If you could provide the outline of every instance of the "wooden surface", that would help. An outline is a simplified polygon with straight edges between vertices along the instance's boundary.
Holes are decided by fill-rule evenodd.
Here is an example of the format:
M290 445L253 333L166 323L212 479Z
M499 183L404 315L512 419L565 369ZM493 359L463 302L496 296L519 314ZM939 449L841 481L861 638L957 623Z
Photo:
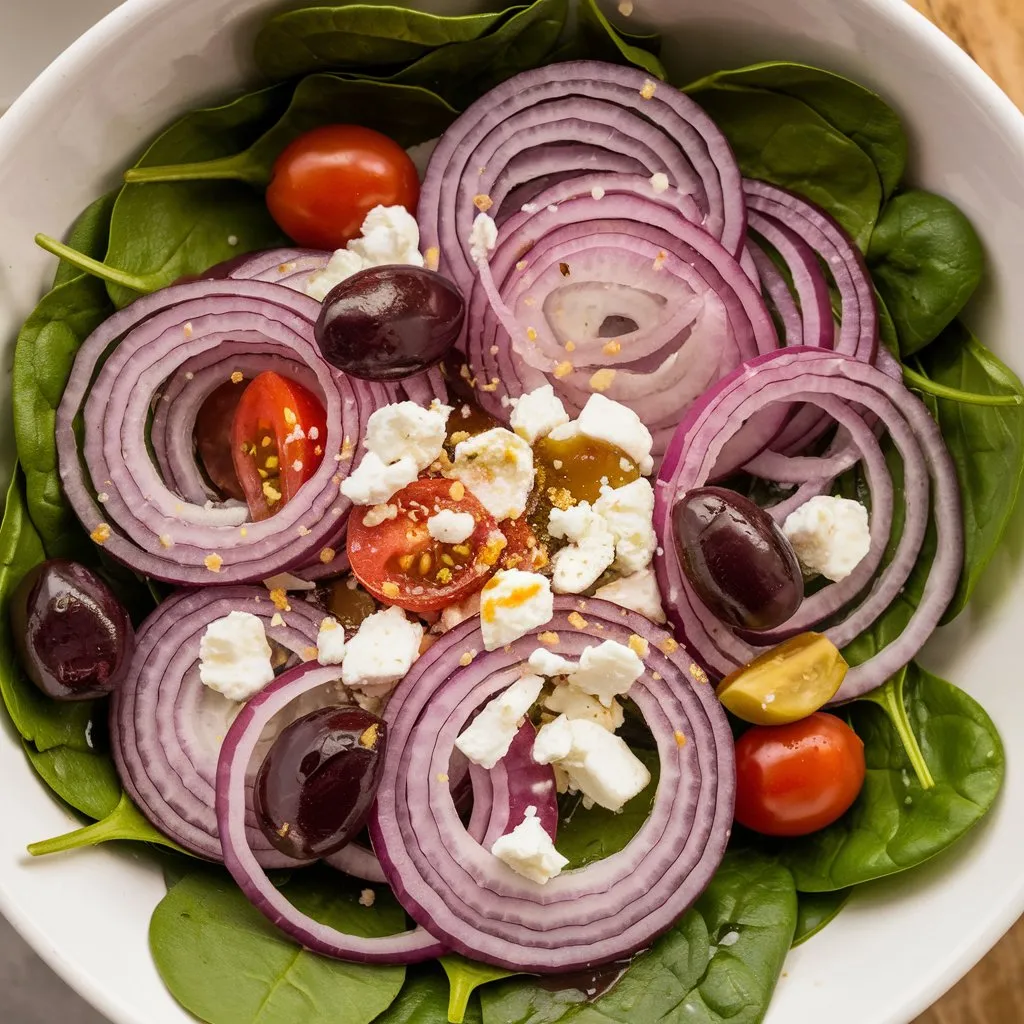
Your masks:
M985 69L1020 107L1024 110L1024 0L908 0L911 4L937 24ZM1023 918L989 955L940 1001L916 1020L915 1024L1024 1024L1024 922Z

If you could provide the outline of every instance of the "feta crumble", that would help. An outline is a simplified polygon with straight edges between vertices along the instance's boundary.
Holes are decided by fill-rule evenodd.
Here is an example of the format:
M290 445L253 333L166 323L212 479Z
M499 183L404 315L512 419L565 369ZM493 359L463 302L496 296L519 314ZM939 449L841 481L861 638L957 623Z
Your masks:
M460 442L455 446L453 463L444 475L461 481L465 486L498 521L523 515L534 481L533 449L524 439L504 428L494 428Z
M548 529L551 537L568 539L569 545L556 552L552 559L552 584L556 593L580 593L592 586L615 559L615 539L603 518L584 500L568 509L553 508L550 513Z
M554 393L553 387L549 384L522 395L517 401L510 418L510 424L514 431L532 445L539 439L547 435L555 428L569 422L569 416L560 400Z
M638 613L658 624L667 622L654 570L650 568L646 568L605 585L596 590L594 596Z
M584 435L617 446L626 452L639 466L641 473L648 476L653 470L652 454L653 440L651 433L633 410L598 393L591 395L576 421L577 430Z
M486 213L482 212L476 215L468 240L471 258L476 263L486 262L490 253L496 245L498 232L494 219Z
M428 519L427 528L431 537L443 543L458 544L468 539L473 533L476 527L476 520L470 512L458 512L448 509L442 509Z
M549 580L541 574L515 569L499 570L485 586L481 594L481 630L485 649L489 651L508 644L549 621L553 615L553 597Z
M522 876L543 885L559 874L570 861L557 851L551 838L539 822L536 806L528 806L523 821L510 832L498 838L492 846L492 854Z
M342 682L347 686L358 689L372 688L375 695L379 696L394 686L407 673L418 656L424 629L420 623L408 620L400 608L393 607L373 613L363 620L354 636L348 641L341 672Z
M568 683L593 696L609 708L614 697L627 694L633 683L643 674L644 664L637 654L630 648L616 641L607 640L598 645L585 648L581 655L578 669L568 676Z
M423 408L410 400L386 405L376 410L367 421L364 442L366 449L388 465L408 457L419 471L423 471L440 456L446 436L446 425L453 408L436 402L429 408Z
M373 506L386 504L396 493L417 479L419 471L414 460L407 456L387 465L375 452L367 451L358 466L340 485L340 492L356 505Z
M615 732L624 723L624 713L621 704L613 698L607 707L593 696L568 683L563 683L556 686L552 692L542 702L543 708L556 714L564 714L568 720L588 720L611 732Z
M614 490L606 485L601 487L601 495L594 505L594 509L603 519L615 539L615 568L626 575L646 568L650 563L657 545L657 540L653 525L654 495L653 488L648 480L640 478Z
M323 665L341 665L344 659L346 648L345 630L335 618L327 617L322 620L317 637L317 661Z
M579 663L565 658L544 647L539 647L528 657L528 663L531 669L538 674L551 678L566 675L579 669Z
M458 737L455 746L471 761L489 770L507 754L513 740L530 709L537 700L543 687L543 679L537 675L526 674L489 702L484 707Z
M203 684L233 701L244 702L259 692L274 679L271 648L267 640L263 620L249 612L231 611L228 615L213 621L208 625L200 641L200 679Z
M867 508L859 502L841 497L819 495L802 504L788 516L783 525L783 532L792 545L803 568L810 574L818 573L836 582L846 579L868 553L871 542Z

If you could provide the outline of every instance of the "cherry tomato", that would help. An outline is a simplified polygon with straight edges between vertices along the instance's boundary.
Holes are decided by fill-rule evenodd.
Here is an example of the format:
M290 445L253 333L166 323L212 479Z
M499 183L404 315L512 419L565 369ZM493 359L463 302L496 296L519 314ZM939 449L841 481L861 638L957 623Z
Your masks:
M216 388L206 399L197 413L194 429L194 435L197 451L203 467L212 484L227 497L242 500L246 498L235 469L231 440L234 415L245 388L242 382L236 383L230 381Z
M444 479L419 479L397 493L388 504L396 508L396 517L377 522L370 516L371 526L366 523L369 508L356 509L348 522L347 552L353 573L370 593L382 601L415 612L435 611L459 601L478 590L494 572L508 543L493 517L460 483ZM431 537L426 523L430 516L443 509L472 514L477 525L469 538L460 544L443 543Z
M406 152L395 142L381 133L356 125L333 124L320 127L297 137L277 158L266 194L267 206L276 223L299 245L331 250L344 247L348 241L359 236L362 223L367 213L377 205L401 205L414 214L419 194L419 181L416 169Z
M326 436L326 413L318 398L304 387L273 372L264 372L252 380L243 392L234 415L231 431L231 450L235 470L254 521L268 518L295 496L299 487L317 471L323 458L323 446Z
M737 790L735 816L738 823L763 834L781 836L805 835L822 829L843 815L859 794L865 778L865 761L862 741L848 725L833 715L818 712L787 725L752 727L736 742Z
M517 568L524 571L536 571L544 567L548 562L548 555L524 515L517 519L503 520L498 527L504 534L508 544L499 557L499 568L504 569Z

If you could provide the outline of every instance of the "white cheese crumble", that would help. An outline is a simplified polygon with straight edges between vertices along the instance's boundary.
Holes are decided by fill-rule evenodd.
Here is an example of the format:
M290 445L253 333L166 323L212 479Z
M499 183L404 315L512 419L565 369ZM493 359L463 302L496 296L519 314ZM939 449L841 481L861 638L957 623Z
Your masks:
M347 686L359 689L371 688L378 697L404 677L418 656L424 629L420 623L408 620L400 608L392 607L374 613L363 620L354 636L348 641L342 668L342 681Z
M385 504L400 490L412 483L418 476L418 471L415 461L409 457L404 457L391 464L384 463L378 455L371 451L367 451L359 465L340 485L340 492L355 504L374 506Z
M783 525L783 532L792 545L803 568L810 574L818 573L835 582L845 579L867 555L871 544L868 512L864 505L854 500L820 494L801 505L788 516Z
M446 425L453 408L436 402L429 408L423 408L410 400L386 405L376 410L367 421L364 442L366 449L377 456L387 465L405 458L411 459L418 471L424 470L440 456L446 436Z
M553 615L553 596L549 580L541 574L515 569L499 570L486 584L481 594L481 630L485 649L490 651L506 645L523 636L528 632L549 622Z
M510 832L498 838L492 846L492 854L522 876L543 885L559 874L570 861L557 851L551 838L539 822L535 805L526 808L524 820Z
M481 212L475 217L468 241L472 260L476 263L486 262L490 253L496 245L498 232L494 219L486 213Z
M623 577L603 586L596 590L594 596L638 613L656 623L664 623L666 619L654 570L647 568Z
M510 424L514 431L532 445L539 439L547 435L555 428L569 422L569 416L560 400L554 393L553 386L547 384L523 395L517 400L510 418Z
M455 745L469 760L487 769L493 768L507 753L515 736L532 706L537 700L543 687L543 678L532 674L523 676L484 706L471 723L457 738Z
M446 632L454 628L462 622L480 613L481 605L481 594L477 592L461 602L447 606L441 613L439 622L440 632Z
M592 586L615 559L615 539L602 516L595 512L588 502L582 501L566 510L555 508L550 511L548 529L551 537L567 539L571 543L554 554L552 560L552 584L556 593L580 593Z
M588 720L611 732L615 732L624 723L624 714L621 704L613 698L607 707L593 696L568 683L563 683L555 687L551 694L543 699L542 705L546 710L559 714L564 714L567 719Z
M362 519L363 525L369 528L375 527L387 521L397 518L398 513L398 509L396 505L384 503L373 506L364 514Z
M649 475L653 469L652 447L654 442L651 433L633 410L600 394L592 394L576 420L577 430L586 436L618 446L637 463L643 475Z
M528 664L533 671L548 678L566 675L579 669L579 663L563 657L545 647L541 646L532 652L528 659Z
M669 186L669 180L666 174L662 172L657 172L649 178L653 192L657 194L665 193Z
M459 512L448 509L441 509L427 520L427 529L431 537L443 543L456 544L462 543L472 535L476 527L476 520L470 512Z
M446 472L446 476L460 480L466 487L498 521L523 515L534 481L533 449L524 439L504 428L494 428L460 442L455 447L453 464Z
M322 620L317 637L317 660L322 665L341 665L344 659L346 648L345 630L335 618L327 617Z
M650 563L657 545L657 540L653 525L654 495L653 488L648 480L640 478L614 490L607 485L601 487L601 494L593 508L604 520L615 539L615 568L626 575L646 568Z
M267 640L263 620L249 612L231 611L228 615L213 621L208 625L200 641L200 679L203 684L236 702L244 702L259 692L275 678L271 662L272 650Z
M568 682L579 689L594 696L606 707L610 707L614 697L627 694L633 683L643 674L644 664L637 654L630 648L616 641L607 640L598 645L586 647L581 654L578 669L568 676Z

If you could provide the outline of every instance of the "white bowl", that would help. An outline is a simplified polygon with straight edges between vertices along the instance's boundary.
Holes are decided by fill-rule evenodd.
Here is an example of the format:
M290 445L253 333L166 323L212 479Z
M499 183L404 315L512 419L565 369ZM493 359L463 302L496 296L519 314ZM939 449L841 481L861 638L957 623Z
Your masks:
M956 850L922 869L864 888L833 925L790 956L767 1019L772 1024L905 1024L945 991L990 948L1024 909L1024 768L1011 754L1024 743L1024 703L1017 694L1024 581L1018 571L1024 532L1019 514L1007 542L966 614L932 643L926 661L981 700L1001 730L1011 755L1004 794L988 820ZM668 64L690 76L759 59L794 58L839 70L877 89L903 113L912 137L911 179L952 198L970 215L989 249L988 279L968 318L983 340L1019 371L1024 371L1024 348L1014 337L1024 319L1024 291L1018 284L1024 257L1024 117L965 54L901 0L638 0L637 13L666 32ZM0 335L9 367L14 336L52 271L52 260L32 245L35 231L60 234L85 204L113 185L132 154L176 113L237 89L250 74L246 61L253 27L272 3L265 0L130 0L76 42L42 74L0 122L0 193L5 213L0 264ZM28 863L26 843L75 826L33 775L10 729L0 742L0 908L43 957L75 988L117 1024L184 1024L192 1019L165 992L150 958L146 936L150 912L165 890L159 872L143 853L104 848ZM465 9L471 4L422 1L428 9ZM92 10L108 8L111 0L91 0ZM8 35L0 47L17 48L19 40ZM7 465L12 446L1 445Z

